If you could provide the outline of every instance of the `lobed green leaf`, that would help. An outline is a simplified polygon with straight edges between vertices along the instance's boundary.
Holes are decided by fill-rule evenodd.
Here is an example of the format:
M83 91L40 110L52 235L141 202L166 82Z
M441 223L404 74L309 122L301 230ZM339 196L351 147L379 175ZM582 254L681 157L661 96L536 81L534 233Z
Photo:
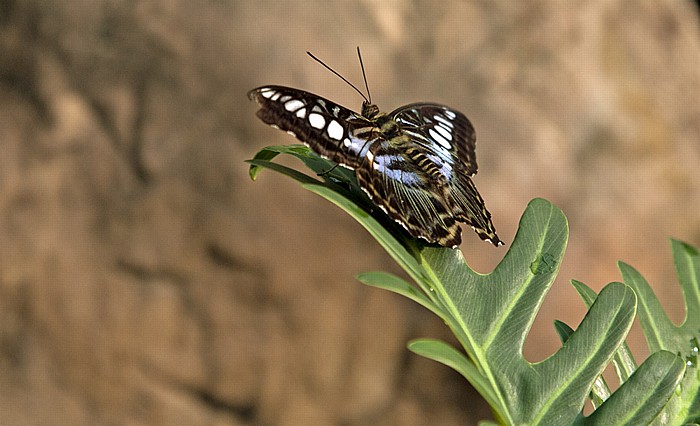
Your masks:
M683 362L671 352L656 352L637 369L628 350L623 344L637 309L637 292L644 329L655 348L671 350L685 345L684 351L690 350L690 327L700 328L699 254L686 244L673 242L674 258L688 306L688 314L682 334L668 321L645 281L630 267L620 264L626 284L610 283L597 295L580 282L571 282L591 308L575 332L561 323L556 324L564 344L558 351L542 362L532 364L522 357L523 345L539 309L559 270L568 238L568 227L564 213L546 200L534 199L525 209L512 245L496 268L490 274L478 274L468 266L459 250L427 245L413 239L371 204L359 188L352 172L320 158L307 148L298 145L289 147L269 147L260 151L251 161L250 175L254 180L262 168L269 168L296 179L307 189L331 201L359 222L406 272L415 285L395 276L379 272L362 274L357 278L366 284L403 295L427 308L444 320L463 347L459 350L441 341L422 339L411 342L408 347L414 352L452 367L465 377L490 404L498 421L503 423L540 425L584 423L604 424L616 418L628 422L644 422L666 418L698 418L700 403L697 397L686 399L670 397L683 374ZM615 362L623 385L608 398L600 384L600 375L616 353ZM320 176L320 180L272 162L278 154L291 154ZM581 410L594 384L599 407L589 418L581 417ZM697 377L683 382L697 394Z

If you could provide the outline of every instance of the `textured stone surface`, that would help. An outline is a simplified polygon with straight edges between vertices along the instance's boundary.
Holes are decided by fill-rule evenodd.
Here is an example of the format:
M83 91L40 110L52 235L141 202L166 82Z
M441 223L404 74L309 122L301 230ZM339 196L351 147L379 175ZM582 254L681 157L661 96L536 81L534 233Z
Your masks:
M598 289L618 277L615 261L626 260L648 277L677 321L683 317L667 242L668 235L700 245L700 38L697 5L690 1L490 2L171 2L9 0L0 4L0 389L0 423L5 424L293 425L302 424L470 424L490 415L486 406L461 378L444 367L407 353L406 340L421 336L449 338L441 322L397 296L358 285L352 276L367 270L399 271L371 238L339 210L280 176L265 172L252 184L243 161L265 145L291 143L293 138L262 126L244 93L266 82L297 86L359 109L360 97L303 53L309 49L351 80L361 83L353 48L361 45L374 101L385 110L416 100L440 101L466 112L477 129L480 172L476 179L502 238L512 241L520 215L530 199L541 195L564 209L572 230L567 257L525 348L529 359L541 359L559 347L551 323L555 317L577 325L585 310L566 281L575 277ZM464 255L481 272L489 271L506 252L480 242L465 230ZM630 339L636 352L644 356L639 332Z

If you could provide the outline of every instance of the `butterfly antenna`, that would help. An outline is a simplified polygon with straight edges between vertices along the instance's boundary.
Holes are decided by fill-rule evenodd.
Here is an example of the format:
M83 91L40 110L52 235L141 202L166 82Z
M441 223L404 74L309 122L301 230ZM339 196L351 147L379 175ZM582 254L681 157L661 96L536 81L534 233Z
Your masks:
M357 51L359 60L361 67L363 77L367 93L369 99L365 98L370 105L371 103L371 94L369 89L365 71L361 55L359 46L357 46Z
M362 96L365 101L370 102L366 96L354 85L341 75L311 53L311 52L307 51L307 54L316 61L322 65L327 69L340 78L358 92ZM363 76L364 74L364 67L363 69ZM359 47L358 50L359 53ZM366 84L366 78L365 81Z

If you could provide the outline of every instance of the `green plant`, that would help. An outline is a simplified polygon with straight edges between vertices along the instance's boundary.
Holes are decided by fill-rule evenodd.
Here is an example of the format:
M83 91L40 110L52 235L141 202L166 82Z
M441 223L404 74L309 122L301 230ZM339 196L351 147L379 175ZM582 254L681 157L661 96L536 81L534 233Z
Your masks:
M678 328L669 321L644 279L627 264L619 264L625 283L610 282L598 295L580 282L571 281L590 309L575 331L561 322L554 323L564 343L556 353L539 363L530 363L522 357L523 344L540 306L558 271L568 238L568 225L563 213L547 201L537 198L529 204L522 217L516 237L501 263L489 274L478 274L468 266L459 250L427 245L407 236L400 227L376 209L357 185L352 171L334 165L301 145L266 147L251 160L250 175L254 180L264 167L296 179L305 188L336 204L361 224L405 271L415 284L383 272L359 274L358 279L365 284L398 293L420 304L441 318L456 336L462 351L434 338L413 340L407 347L415 353L448 365L463 375L490 405L498 423L511 425L530 424L679 424L693 422L700 416L697 367L697 336L700 329L700 255L690 246L673 240L674 257L688 308L687 321ZM652 354L638 368L624 343L639 302L640 318ZM311 176L272 161L279 154L292 155L301 161L317 175ZM612 360L622 385L612 394L600 375ZM588 418L581 415L586 398L592 399L595 410Z

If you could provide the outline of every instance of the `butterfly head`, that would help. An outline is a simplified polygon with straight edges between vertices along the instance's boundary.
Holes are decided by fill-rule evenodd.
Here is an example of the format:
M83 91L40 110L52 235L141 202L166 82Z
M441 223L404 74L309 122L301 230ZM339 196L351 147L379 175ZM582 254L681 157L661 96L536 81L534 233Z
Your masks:
M367 92L367 97L357 87L336 71L327 65L311 53L307 51L307 54L313 59L337 76L349 85L362 96L363 100L361 115L370 120L378 118L386 114L380 112L379 108L375 105L371 103L371 96L368 85L365 71L361 56L359 47L357 47L358 57L360 63L364 81Z
M368 101L364 101L362 104L362 108L361 113L362 116L368 119L374 119L381 115L379 108L374 104L373 104Z

